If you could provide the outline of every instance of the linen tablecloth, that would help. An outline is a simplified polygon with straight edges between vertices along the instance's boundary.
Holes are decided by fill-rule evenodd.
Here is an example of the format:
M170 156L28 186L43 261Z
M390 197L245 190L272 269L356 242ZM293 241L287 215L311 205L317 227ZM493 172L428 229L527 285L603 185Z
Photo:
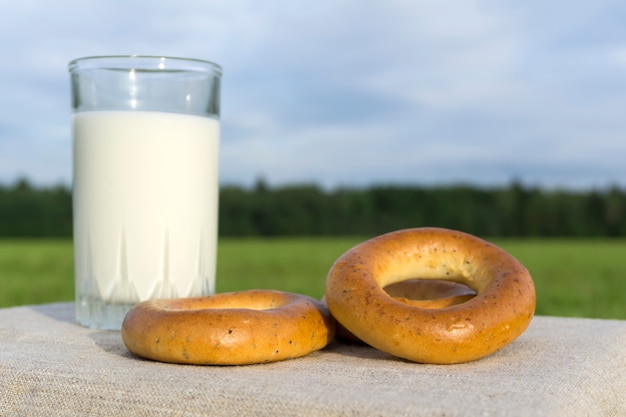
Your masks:
M118 332L87 329L74 324L74 305L70 302L0 309L0 416L108 416L112 415L137 416L462 416L626 416L626 321L564 318L537 316L520 338L497 353L477 361L456 365L423 365L400 360L369 347L335 341L325 349L305 357L271 364L243 366L196 366L165 364L139 359L127 351Z

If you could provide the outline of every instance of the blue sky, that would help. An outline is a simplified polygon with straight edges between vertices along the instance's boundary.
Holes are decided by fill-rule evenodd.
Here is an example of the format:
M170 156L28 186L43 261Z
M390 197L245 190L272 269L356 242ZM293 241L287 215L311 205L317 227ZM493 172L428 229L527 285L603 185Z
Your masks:
M161 1L157 0L67 1L27 0L5 4L0 19L0 157L0 182L7 183L24 176L39 184L71 183L71 147L68 60L89 55L140 54L191 57L215 61L224 67L222 94L222 145L220 155L221 182L249 185L261 177L271 184L316 183L326 187L398 183L428 184L466 182L481 185L502 185L516 179L532 186L577 188L602 187L614 184L626 186L626 42L626 3L618 1L395 1L319 0L315 2L232 0L228 1L194 0Z

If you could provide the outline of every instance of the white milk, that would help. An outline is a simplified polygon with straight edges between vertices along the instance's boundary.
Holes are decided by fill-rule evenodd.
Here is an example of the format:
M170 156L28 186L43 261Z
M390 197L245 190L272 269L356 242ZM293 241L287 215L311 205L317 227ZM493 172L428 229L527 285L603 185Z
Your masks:
M171 113L132 111L90 111L73 114L74 178L74 232L77 302L94 311L94 303L128 305L149 299L206 295L214 292L217 231L219 122L211 118Z

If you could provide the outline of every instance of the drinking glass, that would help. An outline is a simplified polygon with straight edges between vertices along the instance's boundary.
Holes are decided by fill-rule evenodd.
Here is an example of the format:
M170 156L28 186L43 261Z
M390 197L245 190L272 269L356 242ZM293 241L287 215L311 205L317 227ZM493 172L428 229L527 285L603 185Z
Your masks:
M221 67L215 63L195 59L129 55L79 58L70 62L73 148L73 222L75 264L76 322L88 327L119 330L125 314L136 303L149 299L200 296L214 293L218 211L218 155L220 136L219 116Z

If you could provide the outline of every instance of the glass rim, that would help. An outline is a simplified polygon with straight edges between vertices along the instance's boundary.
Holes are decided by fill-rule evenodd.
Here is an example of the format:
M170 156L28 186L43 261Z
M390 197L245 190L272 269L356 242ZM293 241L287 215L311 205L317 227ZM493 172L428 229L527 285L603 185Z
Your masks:
M211 72L217 76L221 76L222 72L222 67L218 64L208 60L160 55L146 55L133 54L129 55L101 55L87 56L71 60L68 64L68 68L69 72L85 69L142 69L165 70L181 70Z

